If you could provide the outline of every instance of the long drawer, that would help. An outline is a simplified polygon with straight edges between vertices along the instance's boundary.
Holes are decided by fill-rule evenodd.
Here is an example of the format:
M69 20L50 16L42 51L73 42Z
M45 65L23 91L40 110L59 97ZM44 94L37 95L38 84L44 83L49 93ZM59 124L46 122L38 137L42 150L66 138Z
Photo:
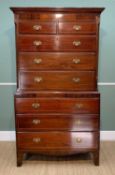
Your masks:
M90 151L98 148L98 134L94 132L39 132L33 133L29 132L31 133L17 133L17 138L18 148L23 149L29 150L34 149L34 150L45 149L68 149L75 148L79 150L86 149L90 149Z
M18 98L16 96L15 106L16 104L16 112L17 114L30 113L52 113L50 112L57 113L71 113L88 114L99 114L99 109L100 105L99 98L20 98L22 97Z
M33 70L37 69L36 70L72 70L94 70L96 69L96 65L97 61L95 53L77 53L73 52L73 53L68 52L66 53L60 52L54 53L49 52L41 53L43 52L35 53L34 52L28 53L29 52L23 53L19 53L18 60L18 65L19 69L24 69L29 70L33 69Z
M70 35L66 36L62 35L42 35L23 35L22 37L22 35L18 37L18 47L19 51L54 51L93 51L91 52L96 51L97 47L96 40L96 36L94 35Z
M55 130L62 131L66 130L71 131L95 131L99 129L99 117L98 115L84 114L80 115L72 114L41 114L37 115L29 114L17 114L16 116L16 120L17 130L20 131L57 131Z
M87 90L95 90L96 88L96 82L95 71L58 71L52 72L54 71L41 71L43 72L35 71L20 71L19 75L20 77L19 84L21 89L26 90L66 90L80 90L78 91Z

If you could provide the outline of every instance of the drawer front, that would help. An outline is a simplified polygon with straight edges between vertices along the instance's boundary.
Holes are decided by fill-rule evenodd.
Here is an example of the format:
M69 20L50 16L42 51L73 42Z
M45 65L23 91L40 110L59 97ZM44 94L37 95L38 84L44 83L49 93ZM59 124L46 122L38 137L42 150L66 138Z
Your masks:
M69 34L67 33L73 34L71 33L75 34L79 33L80 34L95 34L96 32L96 23L94 22L86 22L88 23L80 22L59 22L56 29L56 22L41 22L29 20L25 21L27 20L23 21L21 21L18 23L18 27L19 33L26 34L38 34L42 33L45 34L50 33L55 34L56 32L56 31L60 34Z
M68 113L91 114L98 114L99 112L100 103L99 102L99 98L16 98L16 112L17 114L30 113L52 113L50 112L57 113Z
M56 114L52 114L34 115L24 115L20 114L22 115L16 115L16 119L17 127L18 131L42 131L46 130L53 131L59 130L57 131L62 130L62 131L66 130L73 131L95 131L99 129L99 116L97 115L84 115L86 114L81 115L71 114L72 115L62 114L60 115Z
M95 72L91 71L77 72L39 72L35 71L37 72L20 72L20 77L19 84L21 89L26 90L66 90L79 90L77 91L86 90L94 90L96 89L95 84Z
M21 89L28 90L72 90L70 91L75 90L94 90L96 89L95 84L96 80L95 79L95 72L93 71L82 71L80 72L76 71L66 72L62 71L58 72L38 72L39 71L33 72L23 72L21 71L19 75L20 75L20 77L19 84Z
M80 13L82 14L78 13L66 13L56 12L58 13L54 12L56 13L52 12L54 13L47 12L49 13L42 12L42 13L37 12L31 13L32 12L28 12L24 13L20 13L19 15L19 19L22 20L28 19L28 20L30 19L44 22L45 20L45 22L49 21L47 22L52 21L66 21L64 22L68 21L67 22L71 21L69 22L74 21L90 21L94 20L92 21L96 20L96 15L84 14Z
M67 22L61 22L60 21L59 26L58 32L61 34L96 34L96 22L91 22L87 23L83 22L76 22L72 23L71 21L71 23Z
M19 133L17 134L17 138L18 148L22 149L26 149L30 150L32 149L36 150L43 149L59 149L68 148L84 149L96 149L98 146L98 134L94 132L95 133L89 132L39 132L35 133Z
M54 22L43 22L33 21L29 20L31 21L21 21L18 23L18 27L19 33L26 34L41 34L41 33L45 34L50 33L55 34L56 32L56 23Z
M69 53L71 52L65 53L60 53L62 52L55 53L51 53L48 52L44 53L19 53L18 63L19 69L25 69L29 70L33 69L46 70L70 70L68 69L73 70L73 69L80 70L94 70L96 69L97 61L95 53Z
M79 36L74 35L64 36L42 35L31 36L33 35L30 36L19 36L18 39L18 47L19 51L93 51L91 52L96 51L96 37L92 35L88 36L78 35Z

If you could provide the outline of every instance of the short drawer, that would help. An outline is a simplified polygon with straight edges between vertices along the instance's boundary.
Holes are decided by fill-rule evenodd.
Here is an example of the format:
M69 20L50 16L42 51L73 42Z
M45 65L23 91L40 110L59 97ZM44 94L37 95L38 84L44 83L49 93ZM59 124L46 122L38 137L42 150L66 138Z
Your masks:
M96 34L96 22L70 22L72 23L68 22L59 22L58 29L59 34Z
M98 148L98 134L94 132L95 133L89 132L39 132L33 133L29 132L31 133L19 133L17 134L17 138L18 148L23 149L31 150L32 149L36 150L43 149L60 149L69 148L67 149L75 148L79 150L86 149L93 149L91 150Z
M96 40L96 36L94 35L87 36L81 35L67 35L69 36L59 35L55 36L51 35L37 35L35 36L31 35L27 36L23 35L18 37L18 47L19 51L93 51L91 52L96 51L97 47Z
M95 53L77 53L73 52L73 53L68 52L64 53L60 52L53 53L49 52L41 53L42 52L36 53L31 53L25 52L27 53L19 53L18 59L18 63L19 69L34 70L54 70L95 70L96 68L97 63L97 59Z
M99 117L98 115L84 114L80 115L74 114L68 114L70 115L64 114L42 114L37 115L33 114L29 115L30 114L25 115L21 114L17 114L19 115L16 115L16 123L18 131L54 131L58 130L66 131L64 130L71 131L95 131L99 129Z
M55 34L56 32L56 23L54 22L41 22L35 21L29 20L31 21L27 20L25 21L20 21L18 24L18 29L19 33L24 34L41 34L41 33L45 34L49 33L50 35L50 33Z
M19 97L21 98L16 98L15 104L16 106L16 112L17 114L30 113L65 113L71 113L88 114L98 114L99 112L100 103L99 102L99 98L23 98Z
M19 77L20 76L19 84L21 89L26 90L66 90L64 91L71 90L69 91L76 90L80 91L83 90L95 90L96 88L96 86L95 71L69 71L66 72L62 71L57 71L53 72L49 71L41 71L43 72L34 71L26 72L20 71Z

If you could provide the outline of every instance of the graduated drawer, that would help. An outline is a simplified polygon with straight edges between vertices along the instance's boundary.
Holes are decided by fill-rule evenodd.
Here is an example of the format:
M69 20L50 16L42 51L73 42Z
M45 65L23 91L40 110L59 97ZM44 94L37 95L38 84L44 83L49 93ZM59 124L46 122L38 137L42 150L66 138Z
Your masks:
M96 26L96 22L59 22L58 29L59 34L96 34L96 30L97 30Z
M27 35L22 35L18 37L18 47L19 51L93 51L91 52L96 51L97 46L96 41L96 36L92 35L67 35L69 36L61 35Z
M16 98L15 104L16 106L16 114L33 113L71 113L88 114L99 114L99 108L100 104L99 102L99 98L23 98L19 97L21 98Z
M45 34L50 33L55 34L56 32L56 23L54 22L41 22L29 20L24 20L26 21L20 21L18 24L18 29L19 33L24 34L38 34L42 33Z
M96 89L96 84L95 71L58 71L40 71L42 72L36 71L20 71L19 76L20 77L19 81L19 85L21 89L28 90L72 90L94 90Z
M95 53L74 53L76 52L70 53L71 52L63 53L60 52L56 53L47 52L41 53L42 52L36 53L32 53L25 52L27 53L19 53L18 59L18 63L19 69L25 69L29 70L33 69L46 70L76 70L94 70L96 69L96 65L97 61Z
M73 131L95 131L99 129L99 117L98 115L84 114L80 115L74 114L45 114L37 115L33 114L29 115L18 114L17 116L16 114L16 123L18 131L49 131L47 130L51 131L62 130L62 131L66 130Z
M39 132L33 133L29 132L31 133L19 133L17 134L17 138L18 148L23 149L29 150L34 149L34 150L45 149L62 149L67 148L69 149L74 148L82 150L83 149L92 149L92 150L97 148L98 146L98 134L94 132Z

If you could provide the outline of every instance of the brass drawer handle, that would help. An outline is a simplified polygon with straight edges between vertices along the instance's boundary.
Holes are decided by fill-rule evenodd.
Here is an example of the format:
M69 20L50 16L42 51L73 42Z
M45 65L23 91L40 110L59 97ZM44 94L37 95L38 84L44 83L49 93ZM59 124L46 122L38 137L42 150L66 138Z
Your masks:
M38 30L37 31L42 29L42 26L38 25L34 25L33 28L34 30Z
M39 83L43 80L42 77L35 77L34 80L35 82Z
M36 64L40 64L42 61L42 59L38 58L36 58L32 61Z
M75 123L77 125L81 125L82 123L82 121L80 120L76 120Z
M39 138L33 138L33 142L36 143L38 143L42 140Z
M73 78L73 80L72 78L73 82L78 83L80 82L80 78Z
M32 106L34 109L38 109L40 106L40 104L38 103L33 103Z
M76 58L74 58L73 61L73 63L77 64L80 63L80 59Z
M35 40L34 43L33 41L34 46L38 46L42 45L42 42L40 41Z
M80 46L81 45L81 41L73 41L73 45L76 46Z
M81 26L79 25L75 25L74 24L73 29L77 31L81 30Z
M79 143L83 142L82 141L82 140L79 136L77 139L76 137L76 142Z
M33 119L32 123L36 125L41 123L42 122L38 119Z
M81 109L83 106L83 104L76 104L75 106L79 109Z

